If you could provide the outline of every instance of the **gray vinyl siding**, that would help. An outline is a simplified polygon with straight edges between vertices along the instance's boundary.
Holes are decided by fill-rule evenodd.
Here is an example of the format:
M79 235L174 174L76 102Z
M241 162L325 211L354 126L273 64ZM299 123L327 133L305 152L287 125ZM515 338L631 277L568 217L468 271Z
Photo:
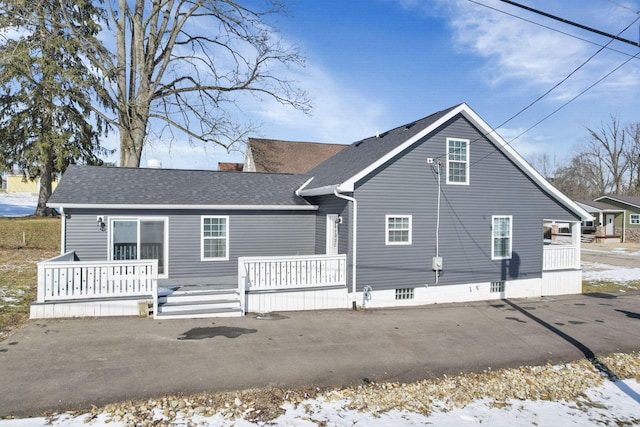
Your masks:
M106 230L101 232L97 227L96 215L105 215L107 223L109 217L168 217L169 243L168 249L169 257L168 266L169 278L182 278L237 275L237 257L244 256L306 255L314 254L316 211L186 211L170 210L164 211L84 209L65 211L70 216L67 220L66 242L67 250L75 250L80 260L108 260L108 234ZM229 261L201 261L201 215L220 215L229 217Z
M445 285L534 278L542 277L543 219L579 220L555 200L544 192L515 166L512 162L483 137L466 119L458 116L432 134L358 183L355 193L358 204L358 290L369 284L375 289L388 289L434 285L434 273L431 268L435 249L435 237L437 205L437 177L431 164L427 164L427 158L445 158L446 137L470 139L470 158L469 185L446 185L446 168L442 169L442 192L440 218L440 255L443 259L443 271L438 285ZM491 260L492 215L512 215L512 260ZM412 215L412 245L385 246L385 217L387 215ZM377 143L385 143L383 137Z

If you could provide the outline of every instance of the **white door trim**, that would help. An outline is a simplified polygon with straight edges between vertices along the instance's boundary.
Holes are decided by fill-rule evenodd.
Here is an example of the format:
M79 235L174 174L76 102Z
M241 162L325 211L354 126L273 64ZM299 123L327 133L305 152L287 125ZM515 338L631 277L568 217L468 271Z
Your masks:
M339 234L338 230L339 224L339 215L335 214L327 214L326 219L326 255L334 255L338 254Z

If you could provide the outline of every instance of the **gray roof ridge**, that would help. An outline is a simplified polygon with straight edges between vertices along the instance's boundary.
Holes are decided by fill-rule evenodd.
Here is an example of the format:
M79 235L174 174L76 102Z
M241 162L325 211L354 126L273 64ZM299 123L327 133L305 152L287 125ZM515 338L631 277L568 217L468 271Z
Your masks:
M265 141L271 141L288 143L299 144L309 144L320 145L341 146L347 146L351 144L347 143L333 143L327 142L309 141L289 140L270 138L249 137L248 139L258 140Z

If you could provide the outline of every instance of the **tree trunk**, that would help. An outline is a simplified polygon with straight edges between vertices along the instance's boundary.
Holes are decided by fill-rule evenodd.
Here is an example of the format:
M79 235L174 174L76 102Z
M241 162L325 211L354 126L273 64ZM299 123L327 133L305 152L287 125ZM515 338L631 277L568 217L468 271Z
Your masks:
M45 205L52 193L52 178L54 174L53 169L53 164L50 151L47 147L44 151L47 152L42 158L40 168L40 180L38 202L35 213L36 216L57 216L58 214L56 210Z

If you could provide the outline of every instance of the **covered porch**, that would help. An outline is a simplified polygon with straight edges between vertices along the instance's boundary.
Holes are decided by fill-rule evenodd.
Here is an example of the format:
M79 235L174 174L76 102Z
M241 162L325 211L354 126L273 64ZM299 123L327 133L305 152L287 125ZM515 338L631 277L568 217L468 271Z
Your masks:
M581 244L581 221L569 221L545 220L543 226L543 234L544 238L543 251L542 282L541 295L556 295L581 293L582 287L582 274L580 258Z

